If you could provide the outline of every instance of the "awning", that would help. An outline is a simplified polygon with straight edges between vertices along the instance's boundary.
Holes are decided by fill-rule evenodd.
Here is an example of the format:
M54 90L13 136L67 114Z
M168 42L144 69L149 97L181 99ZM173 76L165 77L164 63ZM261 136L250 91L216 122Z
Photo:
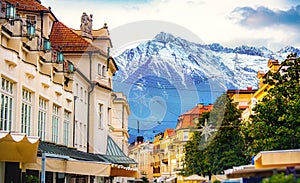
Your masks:
M254 161L255 168L272 168L285 167L300 166L300 149L293 149L291 150L286 150L266 151L262 151L255 156Z
M165 178L166 177L158 177L156 182L159 183L164 182Z
M99 162L85 161L69 160L65 159L53 158L46 158L46 171L57 172L73 174L85 175L104 176L108 177L110 174L110 164L103 163ZM38 156L36 163L25 163L22 165L22 169L38 170L41 171L42 165L42 158Z
M167 179L166 178L166 182L171 182L176 179L176 176L172 176Z
M38 156L36 163L28 163L22 164L22 169L41 170L42 164L42 158L40 157L44 152L46 155L46 171L66 173L83 175L106 176L110 176L111 164L105 159L101 155L97 154L89 153L77 150L77 149L61 145L58 145L54 143L41 141L39 145L38 152Z
M204 181L207 179L204 177L200 176L196 174L194 174L192 175L185 178L184 177L184 181Z
M1 148L0 155L0 161L13 162L20 162L24 163L29 162L34 162L36 161L39 142L39 137L36 137L26 136L26 134L5 132L1 131L0 134L0 150Z
M124 165L133 164L137 164L137 162L131 158L126 155L119 147L109 135L107 138L107 147L106 154L101 156L104 157L108 161L114 164Z
M108 136L107 139L107 147L106 154L104 155L100 155L104 158L109 162L112 164L111 167L111 172L110 176L117 177L137 177L137 170L138 169L129 167L130 164L137 164L137 162L131 158L126 155L120 148L112 138L113 137Z
M121 165L115 165L113 164L112 163L111 168L110 176L117 177L133 177L137 178L137 172L138 172L136 168L125 167Z
M244 169L235 171L228 174L227 173L227 178L242 178L259 177L269 177L273 175L275 171L276 172L279 173L283 172L286 173L287 169L286 167L282 167L280 168L268 168L250 169ZM300 170L300 166L296 166L295 168L297 171Z

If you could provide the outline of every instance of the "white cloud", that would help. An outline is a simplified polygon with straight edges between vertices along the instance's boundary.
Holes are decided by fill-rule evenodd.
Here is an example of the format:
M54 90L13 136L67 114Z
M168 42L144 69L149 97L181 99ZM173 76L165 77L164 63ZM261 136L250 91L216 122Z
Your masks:
M117 28L136 21L151 20L165 21L176 24L185 28L195 34L206 43L218 42L226 46L237 46L248 43L254 45L263 45L272 49L289 44L295 44L296 38L288 38L293 32L289 36L285 32L286 27L278 27L277 29L263 28L250 30L245 28L228 18L231 12L237 7L250 7L254 8L262 6L275 10L275 9L286 10L297 4L287 3L287 0L253 0L249 1L237 0L200 0L202 1L190 0L181 1L175 0L154 0L146 3L134 4L123 3L121 4L99 3L99 1L94 1L46 0L42 0L42 4L46 6L50 5L54 13L60 21L72 28L79 29L80 23L80 18L83 12L94 15L93 28L96 29L101 28L106 21L110 30Z

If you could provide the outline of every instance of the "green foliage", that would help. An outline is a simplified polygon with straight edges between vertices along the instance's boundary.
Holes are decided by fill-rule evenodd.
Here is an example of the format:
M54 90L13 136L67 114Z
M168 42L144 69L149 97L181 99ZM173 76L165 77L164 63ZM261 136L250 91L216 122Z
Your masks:
M243 130L248 148L247 150L249 155L255 155L261 151L273 150L294 149L300 148L300 80L299 82L300 75L299 58L296 59L293 54L287 58L282 64L280 71L274 73L270 72L266 75L265 82L272 87L268 90L268 94L254 107L255 114L250 117L250 121L244 125Z
M222 182L218 180L214 180L216 181L213 181L213 183L220 183Z
M241 126L239 118L240 118L241 111L237 109L230 99L227 95L221 95L217 100L214 105L214 109L209 113L203 114L199 121L198 126L200 129L202 124L203 126L207 117L209 121L214 121L214 127L218 129L218 131L208 139L208 140L205 144L204 137L201 135L202 131L195 131L193 136L191 140L189 140L185 146L185 154L184 169L183 171L185 175L197 174L200 175L210 175L217 173L221 173L222 171L235 166L246 164L250 161L245 155L245 146L240 127Z
M298 180L295 180L293 175L292 174L288 175L283 174L285 173L281 173L279 174L273 175L272 177L263 179L263 183L300 183L300 180L296 181Z
M39 178L33 175L26 175L26 183L38 183L39 182Z
M142 179L143 180L142 183L149 183L149 181L147 177L143 176Z

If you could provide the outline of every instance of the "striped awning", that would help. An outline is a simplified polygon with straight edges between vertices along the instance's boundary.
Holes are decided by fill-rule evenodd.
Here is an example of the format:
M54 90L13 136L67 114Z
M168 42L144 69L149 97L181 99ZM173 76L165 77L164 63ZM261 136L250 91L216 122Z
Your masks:
M114 164L137 164L137 162L131 158L127 156L126 155L119 147L113 139L109 136L108 135L107 142L107 150L105 155L101 155L110 162Z
M23 163L36 162L39 142L39 137L26 136L28 135L21 133L12 133L8 132L0 131L0 161L9 162L19 162Z

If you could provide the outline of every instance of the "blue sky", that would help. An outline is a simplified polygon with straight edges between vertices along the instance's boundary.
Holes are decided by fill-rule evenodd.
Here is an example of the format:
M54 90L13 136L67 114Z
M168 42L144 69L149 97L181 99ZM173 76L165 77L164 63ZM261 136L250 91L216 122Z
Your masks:
M290 45L300 47L300 36L299 32L300 24L300 2L297 0L126 0L48 0L41 0L43 5L47 7L51 6L52 10L58 19L70 28L79 29L80 23L80 18L83 12L89 14L93 14L93 29L98 29L102 27L104 23L107 23L110 31L118 30L122 32L123 28L130 24L132 28L131 30L126 29L122 35L133 39L133 42L140 38L134 36L138 34L144 34L148 31L146 38L154 37L158 32L160 27L162 31L167 31L178 36L185 38L191 41L201 41L208 44L218 42L224 46L233 47L245 44L251 46L265 46L275 51L282 47ZM140 21L160 21L161 23L174 24L168 29L164 29L160 26L153 28L141 28L139 24L134 24ZM112 36L112 43L118 45L118 40ZM180 27L184 29L179 31ZM140 30L135 33L134 30Z

